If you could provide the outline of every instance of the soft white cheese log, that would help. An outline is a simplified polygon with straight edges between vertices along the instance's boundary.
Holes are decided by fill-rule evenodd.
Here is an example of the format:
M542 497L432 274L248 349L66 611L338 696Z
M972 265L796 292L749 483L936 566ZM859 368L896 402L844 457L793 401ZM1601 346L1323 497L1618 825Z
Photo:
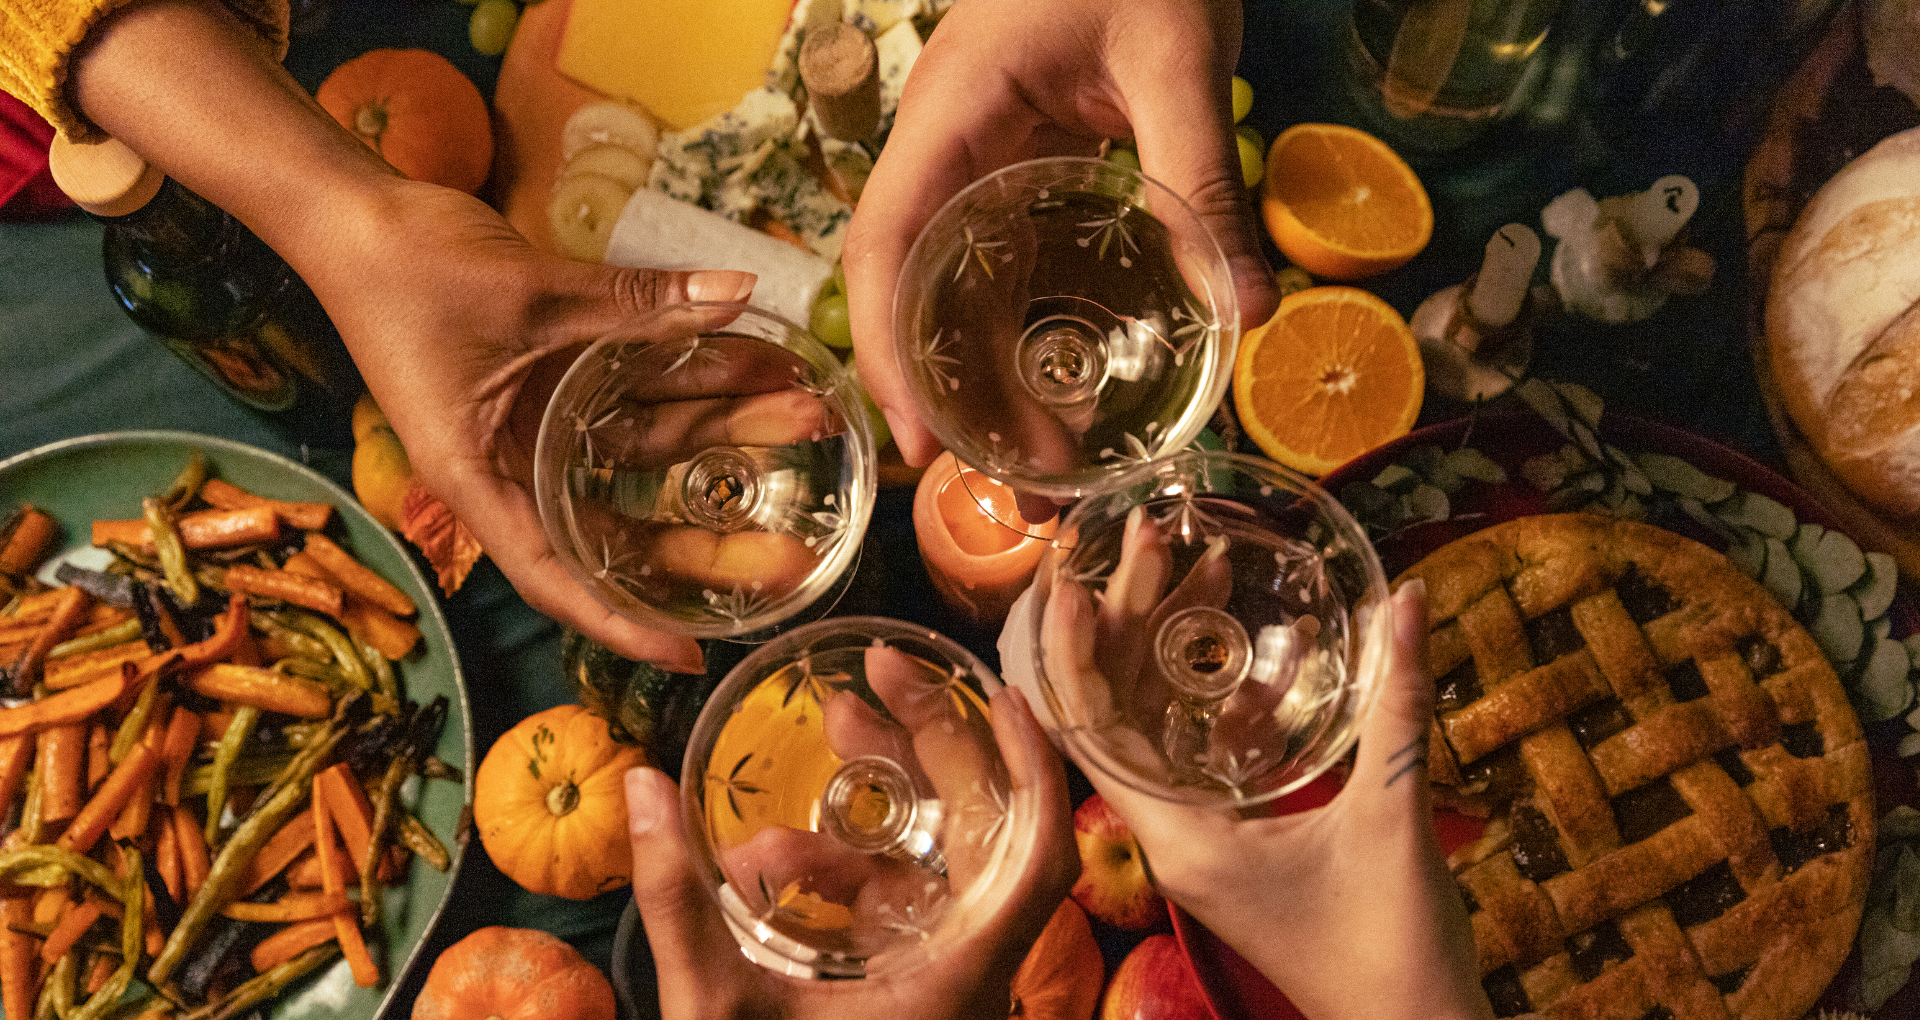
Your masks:
M804 328L810 320L813 303L833 270L831 264L821 257L702 208L678 200L649 188L641 188L627 201L609 239L604 261L610 265L678 270L729 269L755 273L758 278L749 303L782 316Z

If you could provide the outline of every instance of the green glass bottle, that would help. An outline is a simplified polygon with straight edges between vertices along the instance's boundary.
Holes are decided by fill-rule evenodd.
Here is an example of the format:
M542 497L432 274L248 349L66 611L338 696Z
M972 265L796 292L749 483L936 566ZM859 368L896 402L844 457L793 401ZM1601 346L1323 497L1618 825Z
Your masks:
M290 441L338 450L352 449L351 409L364 387L340 338L314 295L286 263L233 216L147 164L117 141L78 146L59 136L49 157L57 181L103 228L103 265L109 289L130 318Z

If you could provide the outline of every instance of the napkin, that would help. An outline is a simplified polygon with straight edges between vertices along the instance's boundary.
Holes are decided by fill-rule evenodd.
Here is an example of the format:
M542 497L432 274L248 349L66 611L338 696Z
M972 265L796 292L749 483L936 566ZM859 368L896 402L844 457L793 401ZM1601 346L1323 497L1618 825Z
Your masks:
M23 222L47 220L68 212L74 205L55 185L48 170L48 150L55 130L25 104L8 93L0 90L0 221Z

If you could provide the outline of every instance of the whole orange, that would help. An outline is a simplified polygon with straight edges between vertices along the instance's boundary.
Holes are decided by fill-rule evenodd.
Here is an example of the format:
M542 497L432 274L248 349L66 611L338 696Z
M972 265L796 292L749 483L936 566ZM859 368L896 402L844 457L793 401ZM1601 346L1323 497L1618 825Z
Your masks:
M375 49L343 63L332 72L316 92L316 99L327 112L409 179L435 183L474 195L485 184L493 160L493 140L489 110L477 87L447 59L424 49Z

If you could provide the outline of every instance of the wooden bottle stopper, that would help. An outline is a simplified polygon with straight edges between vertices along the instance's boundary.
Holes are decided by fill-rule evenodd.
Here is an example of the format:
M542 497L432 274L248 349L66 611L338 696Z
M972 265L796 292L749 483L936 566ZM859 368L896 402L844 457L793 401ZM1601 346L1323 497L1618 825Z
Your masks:
M165 176L125 145L111 138L95 143L82 144L73 142L62 132L56 134L49 151L49 170L57 186L83 209L98 216L111 217L123 216L141 208L157 194Z
M880 95L877 51L871 39L863 31L842 21L811 30L804 39L798 61L799 71L820 126L830 137L856 143L870 138L878 128L880 113Z

